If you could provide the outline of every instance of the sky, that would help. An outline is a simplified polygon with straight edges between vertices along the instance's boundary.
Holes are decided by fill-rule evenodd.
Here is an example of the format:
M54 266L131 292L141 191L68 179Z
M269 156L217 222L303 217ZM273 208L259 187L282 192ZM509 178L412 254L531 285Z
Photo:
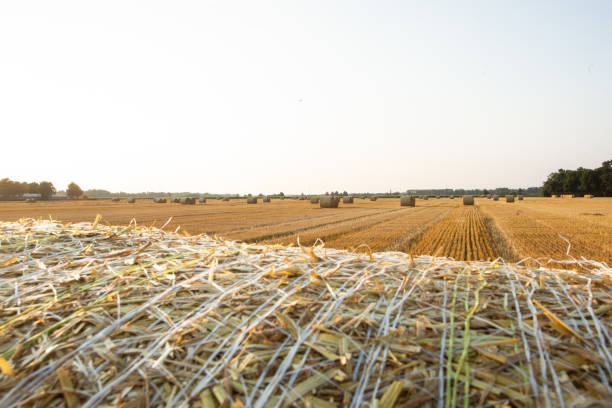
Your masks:
M101 188L113 191L183 191L229 193L317 193L326 191L377 192L425 188L479 188L539 186L557 168L597 167L612 156L612 1L541 1L189 1L116 1L0 1L0 176L22 181L50 180L60 190L73 180L84 189Z

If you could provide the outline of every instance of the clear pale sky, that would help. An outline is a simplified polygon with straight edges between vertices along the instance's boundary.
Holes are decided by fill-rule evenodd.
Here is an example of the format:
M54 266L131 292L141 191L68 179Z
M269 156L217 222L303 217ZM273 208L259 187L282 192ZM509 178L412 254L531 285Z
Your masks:
M73 180L83 188L103 188L115 191L192 191L256 193L311 193L329 190L380 191L431 188L513 187L541 185L548 173L559 168L595 167L612 156L612 2L606 1L412 1L192 1L119 1L5 1L0 3L0 176L22 181L51 180L59 190Z

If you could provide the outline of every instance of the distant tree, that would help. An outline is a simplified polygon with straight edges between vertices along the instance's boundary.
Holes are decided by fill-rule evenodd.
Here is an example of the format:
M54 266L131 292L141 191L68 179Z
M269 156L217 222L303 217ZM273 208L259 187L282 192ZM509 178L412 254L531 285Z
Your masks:
M53 194L55 194L56 190L52 183L50 182L44 181L40 183L40 191L41 197L43 200L47 200L51 198Z
M348 196L348 192L346 191L347 190L343 191L342 195L344 196Z
M83 191L82 190L76 183L72 182L68 185L66 192L67 192L67 194L68 198L75 199L79 198L83 195Z
M40 187L39 183L33 182L29 183L28 184L28 192L34 194L39 194Z

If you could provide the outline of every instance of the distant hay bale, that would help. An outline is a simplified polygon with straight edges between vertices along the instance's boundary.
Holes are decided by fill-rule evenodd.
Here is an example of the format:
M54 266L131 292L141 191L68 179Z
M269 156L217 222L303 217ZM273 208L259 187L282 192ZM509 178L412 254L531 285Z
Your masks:
M515 199L516 198L512 195L506 195L506 202L509 203L514 203Z
M499 196L497 195L493 195L493 198L491 198L495 201L498 201L499 200Z
M361 199L366 200L367 198L367 196L362 196Z
M523 196L522 195L518 195L517 198L520 202L521 201L523 200Z
M451 194L449 197L450 199L454 199L454 195Z
M346 204L353 204L354 202L354 201L353 197L349 196L345 197L343 197L343 203Z
M26 203L34 203L38 201L34 198L28 198L27 200L26 198Z
M227 202L231 200L230 199L229 197L223 197L222 200L223 201Z
M207 202L207 199L205 198L200 198L199 201L199 203L203 203L202 204Z
M257 204L258 202L258 201L257 197L250 197L248 198L247 199L247 204Z
M181 203L181 199L179 198L174 198L173 200L172 198L172 203Z
M576 196L573 194L565 194L560 197L566 199L569 198L573 198Z
M339 200L340 202L339 197L331 196L322 196L319 201L320 207L321 208L338 208Z
M319 197L311 197L310 199L310 203L313 204L318 204L319 202Z
M372 196L371 198L370 196L370 201L376 201L377 199L377 197L376 196Z
M593 198L593 195L589 194L585 194L584 197L585 198L590 198L588 199Z
M474 197L471 195L464 195L463 198L463 205L474 205Z
M271 198L269 196L265 196L267 197L264 197L262 201L264 202L262 203L269 203L271 202Z
M403 206L415 207L415 197L410 195L405 195L400 198L400 205Z
M551 196L554 198L560 198L560 195L556 194Z
M179 200L180 204L187 205L195 205L196 201L196 199L191 197L185 197Z
M110 201L115 202L119 202L120 200L120 198L114 198Z
M135 199L133 198L131 198L126 202L131 203L135 203Z
M167 200L163 198L158 198L160 199L154 199L154 202L157 203L166 203L167 201Z

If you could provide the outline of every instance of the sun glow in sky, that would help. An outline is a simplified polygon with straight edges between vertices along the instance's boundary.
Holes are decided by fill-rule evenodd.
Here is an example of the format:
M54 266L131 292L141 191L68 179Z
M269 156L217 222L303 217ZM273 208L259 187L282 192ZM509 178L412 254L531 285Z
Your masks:
M130 1L9 1L0 3L0 176L22 181L51 180L60 190L74 179L83 189L103 188L115 191L190 191L228 193L313 193L331 190L371 192L417 188L521 187L540 185L548 173L559 168L597 167L612 154L612 2L602 1L413 2L397 1L222 1L178 2Z

